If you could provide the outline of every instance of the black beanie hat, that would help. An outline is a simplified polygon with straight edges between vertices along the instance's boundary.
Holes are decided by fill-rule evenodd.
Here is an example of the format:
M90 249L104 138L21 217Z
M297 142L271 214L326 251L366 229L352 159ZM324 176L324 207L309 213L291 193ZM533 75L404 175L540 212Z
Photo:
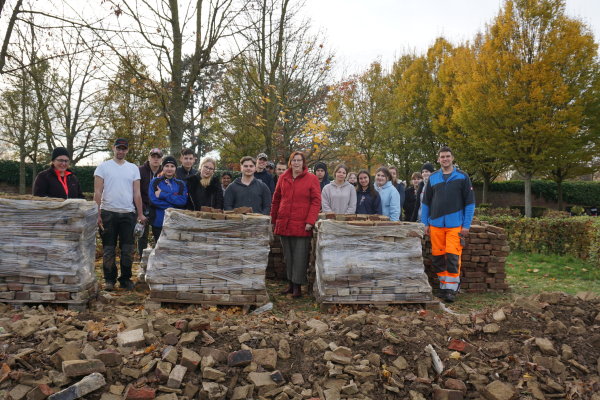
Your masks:
M169 163L175 165L173 166L177 167L177 163L176 159L172 156L168 156L163 159L162 164L163 167L167 164Z
M321 162L317 162L314 167L314 171L316 171L318 169L323 169L326 173L327 171L327 167L325 163Z
M433 165L431 163L428 162L424 163L420 171L427 170L432 173L436 170L435 169Z
M58 157L63 155L68 157L69 159L71 158L69 153L67 149L63 147L57 147L53 150L51 158L52 162L53 161Z

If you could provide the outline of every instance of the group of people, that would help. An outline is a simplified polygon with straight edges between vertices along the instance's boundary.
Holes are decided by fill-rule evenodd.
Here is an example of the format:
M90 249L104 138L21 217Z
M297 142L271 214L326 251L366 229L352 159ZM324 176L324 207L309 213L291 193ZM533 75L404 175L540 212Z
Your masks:
M215 173L217 161L208 156L201 159L198 170L193 168L197 158L192 150L184 149L179 157L180 166L174 156L163 156L162 149L152 149L146 162L139 167L125 160L129 147L128 140L120 138L113 143L113 159L101 163L94 172L94 200L99 206L98 222L103 246L103 270L106 290L113 290L117 282L124 289L131 290L135 286L131 280L134 248L134 227L137 221L147 226L137 241L139 255L146 248L150 229L156 241L160 237L166 208L198 210L205 206L229 211L239 207L250 207L253 212L271 216L274 233L281 237L289 284L283 293L296 297L302 296L302 287L308 283L306 275L312 231L320 212L343 214L375 214L388 216L392 221L400 220L404 211L404 220L423 222L431 238L433 262L440 282L439 296L446 301L454 301L460 282L460 257L464 237L468 232L474 212L474 198L469 176L454 167L452 151L446 146L439 150L438 159L442 169L435 171L432 164L425 163L420 173L413 173L408 189L398 180L396 167L378 167L373 180L368 171L350 172L344 164L335 167L333 181L329 178L326 164L318 162L310 174L305 155L299 151L292 153L287 162L271 163L263 152L255 158L247 156L240 160L241 177L234 179L232 172L224 172L218 177ZM36 177L33 195L65 198L84 198L79 183L68 167L70 155L64 147L53 149L51 166ZM120 276L117 277L116 254L117 243L120 248Z

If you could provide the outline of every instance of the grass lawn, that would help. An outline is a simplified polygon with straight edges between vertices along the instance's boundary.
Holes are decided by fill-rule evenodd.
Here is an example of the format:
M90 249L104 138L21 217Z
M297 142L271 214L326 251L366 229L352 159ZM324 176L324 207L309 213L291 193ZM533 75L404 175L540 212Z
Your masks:
M488 307L493 307L502 303L511 301L514 295L531 295L543 292L559 291L573 294L588 291L600 294L600 267L569 256L565 256L511 252L506 263L507 281L510 285L511 291L507 293L487 293L481 294L461 293L457 302L450 307L454 310L461 312Z

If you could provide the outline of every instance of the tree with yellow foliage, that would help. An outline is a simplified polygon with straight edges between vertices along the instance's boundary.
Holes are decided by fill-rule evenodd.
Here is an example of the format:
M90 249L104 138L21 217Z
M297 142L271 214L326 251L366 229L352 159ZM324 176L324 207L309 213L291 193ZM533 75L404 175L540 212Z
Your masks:
M524 177L526 216L531 217L531 181L533 176L553 168L554 156L576 141L579 148L586 145L576 139L584 128L586 106L595 94L591 90L595 74L597 46L590 31L579 21L565 16L565 2L561 0L507 0L500 13L486 30L469 79L456 86L456 93L462 118L480 132L469 140L485 139L498 158L511 165Z

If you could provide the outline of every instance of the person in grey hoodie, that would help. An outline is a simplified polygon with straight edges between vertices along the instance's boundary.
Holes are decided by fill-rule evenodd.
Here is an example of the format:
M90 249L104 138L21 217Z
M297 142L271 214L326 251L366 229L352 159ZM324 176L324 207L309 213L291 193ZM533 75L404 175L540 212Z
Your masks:
M355 214L357 199L355 187L350 183L346 181L346 177L348 170L346 166L341 164L336 167L334 174L335 179L323 188L322 193L322 208L323 212L332 212L338 214Z
M266 215L270 215L271 201L271 192L268 186L263 182L254 176L256 169L256 161L253 157L245 156L240 161L242 176L234 180L227 188L224 195L224 210L232 210L239 207L251 207L254 213L258 213Z

